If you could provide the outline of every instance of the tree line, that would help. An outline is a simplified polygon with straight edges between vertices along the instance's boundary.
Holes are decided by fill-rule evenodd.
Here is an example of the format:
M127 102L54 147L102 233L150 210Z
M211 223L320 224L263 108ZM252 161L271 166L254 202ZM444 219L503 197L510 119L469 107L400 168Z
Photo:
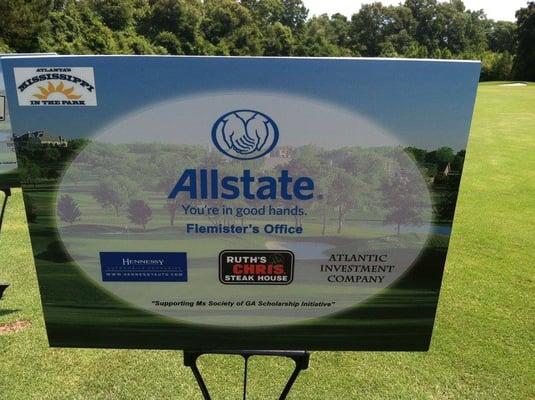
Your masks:
M360 10L349 18L341 14L310 16L302 0L14 0L0 1L0 52L56 52L62 54L147 54L263 56L345 56L468 59L481 59L483 64L482 80L535 80L535 2L530 1L516 13L517 23L488 19L482 10L467 10L462 0L442 2L435 0L406 0L396 6L385 6L378 2L363 5Z
M401 225L414 225L428 220L433 216L424 214L425 205L423 201L426 186L433 194L434 219L438 221L451 221L457 196L460 174L464 161L465 150L456 152L446 146L432 151L415 148L382 147L365 149L356 147L328 150L309 145L295 149L288 162L271 168L266 166L262 160L249 160L247 168L277 174L283 169L289 169L297 175L313 177L317 195L309 205L310 216L322 224L321 234L325 236L330 221L336 221L336 233L341 234L348 219L367 221L371 219L398 226L398 235ZM141 143L111 145L75 138L65 147L29 143L18 145L21 181L30 187L43 187L56 188L59 180L70 161L78 154L63 178L63 185L74 193L83 193L92 197L99 206L112 212L115 217L127 217L129 221L144 228L152 219L155 208L167 214L171 228L184 200L154 201L154 194L160 194L155 198L166 198L178 178L178 172L187 167L212 168L217 166L222 175L237 176L243 168L242 163L223 159L221 155L199 146ZM61 192L58 198L57 213L62 221L72 224L84 219L75 198ZM232 200L232 207L258 207L265 203L254 199ZM300 202L277 200L270 203L275 207L302 207ZM203 204L220 208L226 204L222 199L213 200L191 201L197 205ZM219 216L210 220L215 224L233 224L235 218ZM35 223L35 213L31 204L27 202L29 221ZM295 216L295 226L303 226L302 214Z

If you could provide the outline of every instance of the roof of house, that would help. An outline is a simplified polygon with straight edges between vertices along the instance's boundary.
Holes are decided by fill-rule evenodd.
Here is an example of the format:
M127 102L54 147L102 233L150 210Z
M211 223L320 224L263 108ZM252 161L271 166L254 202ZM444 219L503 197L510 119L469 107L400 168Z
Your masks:
M52 136L47 133L43 131L36 131L34 132L28 132L24 134L18 136L14 139L20 141L29 140L33 138L37 138L41 141L48 142L59 142L64 140L60 137Z

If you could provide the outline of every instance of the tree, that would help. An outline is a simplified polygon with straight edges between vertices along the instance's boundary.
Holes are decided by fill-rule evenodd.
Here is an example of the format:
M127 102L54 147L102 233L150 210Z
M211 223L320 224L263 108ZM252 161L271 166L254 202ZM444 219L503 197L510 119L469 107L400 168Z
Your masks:
M166 31L162 31L157 34L154 40L156 44L166 49L170 53L168 54L179 55L184 54L180 41L174 33Z
M422 165L425 161L426 156L427 152L424 150L413 147L408 147L404 150L420 165Z
M301 0L281 0L282 6L283 6L282 13L280 16L280 21L282 24L291 28L293 32L300 32L305 25L307 17L309 12Z
M114 178L105 178L98 183L97 186L93 192L93 196L103 208L112 207L115 211L117 217L119 215L119 211L123 206L127 204L130 199L137 194L138 189L135 183L129 179L124 177L118 177Z
M251 11L261 26L265 27L278 22L291 29L293 34L301 32L307 21L308 11L301 0L241 0L240 3Z
M48 162L53 162L58 161L61 157L60 151L56 147L48 146L44 151L44 159Z
M261 26L266 27L271 25L277 22L281 23L282 17L284 10L284 6L281 0L241 0L241 4L249 9L254 15L257 21Z
M0 47L4 46L12 49L18 52L32 52L39 51L40 47L38 38L41 31L43 22L48 18L48 15L51 10L49 0L36 0L32 1L20 0L2 0L0 3Z
M331 41L329 36L331 27L330 25L329 18L325 15L318 17L313 17L306 25L300 39L300 43L296 50L296 54L300 56L326 57L327 56L341 56L342 49L339 48Z
M411 12L416 22L416 28L413 36L416 42L426 48L428 53L432 53L437 47L436 39L438 31L437 26L433 24L437 14L437 0L406 0L404 5L411 10Z
M93 193L93 197L97 200L103 208L112 207L115 209L116 216L120 215L119 214L119 209L124 205L125 201L125 197L114 187L112 183L105 181L99 183Z
M337 14L332 15L329 22L332 35L332 40L338 47L343 48L349 48L351 23L348 20L346 16L339 13L335 13Z
M513 54L516 50L517 43L516 36L516 24L508 21L499 21L489 20L487 23L486 32L489 50L496 53L501 53L506 52Z
M117 53L126 54L134 54L138 55L149 54L167 54L167 50L163 47L159 46L157 42L153 44L145 37L138 35L132 28L127 30L115 33L114 38L117 49Z
M2 0L0 4L0 52L53 51L66 54L175 54L301 56L381 56L386 57L483 59L482 79L512 79L511 61L515 58L514 71L518 79L533 79L533 30L533 1L517 13L517 23L489 20L482 10L467 10L462 0L406 0L397 6L385 6L375 0L365 4L350 19L340 14L317 16L310 19L303 0L17 0Z
M5 43L5 42L1 37L0 40L0 53L10 53L14 51Z
M82 214L76 202L70 195L66 194L61 196L58 202L57 209L57 214L61 220L68 223L72 225L76 221L80 220Z
M36 164L32 163L31 163L22 171L21 175L22 181L29 184L33 184L35 188L38 180L41 176L41 170Z
M168 211L170 219L170 225L174 227L174 223L176 216L176 214L179 208L179 203L175 200L168 200L164 207Z
M514 68L516 78L524 80L535 81L535 2L530 1L526 8L522 8L516 12L517 24L518 28L517 29L518 43Z
M387 41L392 44L397 54L408 57L411 46L415 45L414 35L417 25L417 23L410 9L402 5L395 7L388 7L386 13L388 17L388 23L386 31Z
M205 16L201 27L206 39L218 47L220 52L227 55L261 55L261 34L249 10L245 7L233 0L207 0L205 3Z
M48 15L48 19L42 23L39 35L37 35L39 43L39 50L47 52L55 52L69 54L85 54L89 53L106 54L115 52L116 48L113 36L113 32L106 26L89 6L87 2L79 2L72 0L68 0L63 9L53 11Z
M481 81L497 81L508 80L511 78L513 69L513 57L510 53L506 51L502 53L488 52L483 53L482 60Z
M321 175L316 181L316 188L318 195L317 195L313 204L313 207L318 210L321 216L322 226L322 236L325 236L330 209L329 204L330 196L328 196L328 193L331 188L333 176L332 175L332 171L325 170Z
M198 0L156 0L152 4L145 28L145 30L149 36L155 37L161 32L166 31L175 34L181 44L181 47L185 54L189 54L200 53L198 47L200 39L200 24L202 20L203 12L203 4Z
M436 151L436 157L437 161L441 164L447 164L451 162L454 158L455 155L454 150L448 147L442 147L437 150Z
M37 212L35 207L30 197L26 195L25 197L24 195L24 203L27 220L30 223L36 223L37 221Z
M123 30L133 23L134 9L134 5L132 0L91 0L92 7L108 27L114 30Z
M422 216L421 191L417 189L418 185L415 185L417 177L410 177L402 171L394 177L390 179L386 179L380 187L383 205L388 211L384 219L384 224L393 224L397 226L397 234L400 235L401 225L416 224L421 224Z
M454 171L461 172L463 169L466 152L465 150L460 150L455 156L451 163L452 168Z
M485 28L485 22L486 18L482 10L474 11L465 10L463 2L459 0L448 2L439 2L435 0L406 0L404 5L410 9L416 23L413 35L414 40L420 45L426 48L427 54L436 57L442 57L443 51L447 49L452 54L479 54L487 48L487 38Z
M292 54L295 43L291 28L284 26L281 22L277 22L267 27L264 36L263 41L264 55L269 56L288 56Z
M327 194L328 198L328 203L336 208L338 217L338 227L337 232L341 233L345 219L345 217L349 210L356 207L359 194L359 183L353 176L342 170L335 171L335 173Z
M86 138L74 138L69 140L67 149L73 154L77 154L81 152L86 146L90 144L90 140Z
M55 168L49 168L46 172L46 178L49 180L53 180L53 181L57 180L60 176L60 172Z
M79 182L82 180L83 176L83 171L78 165L73 163L69 168L67 174L66 174L68 181L68 182L72 182L75 186L78 186Z
M385 28L389 20L387 13L387 8L378 2L371 4L363 4L358 13L354 14L351 21L350 37L352 46L355 51L364 56L372 57L376 57L380 55L382 45L385 40L386 32Z
M442 220L446 220L450 221L453 219L456 206L457 202L458 193L460 182L460 175L456 175L452 176L448 176L445 181L444 188L440 191L441 193L437 203L437 211L438 215Z
M152 218L152 210L145 201L141 200L131 200L128 207L127 215L130 221L135 224L143 226L143 230L145 230L148 223Z

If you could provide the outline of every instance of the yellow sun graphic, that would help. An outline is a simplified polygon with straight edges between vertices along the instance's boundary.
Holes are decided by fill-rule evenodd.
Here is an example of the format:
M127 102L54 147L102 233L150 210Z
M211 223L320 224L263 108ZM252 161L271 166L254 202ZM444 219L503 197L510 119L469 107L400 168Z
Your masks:
M40 86L38 88L42 94L34 94L33 96L41 100L46 100L51 94L55 93L59 93L64 95L67 99L76 100L80 99L81 95L72 94L74 90L74 86L69 88L65 88L64 84L65 83L61 82L56 86L51 82L49 80L47 88Z

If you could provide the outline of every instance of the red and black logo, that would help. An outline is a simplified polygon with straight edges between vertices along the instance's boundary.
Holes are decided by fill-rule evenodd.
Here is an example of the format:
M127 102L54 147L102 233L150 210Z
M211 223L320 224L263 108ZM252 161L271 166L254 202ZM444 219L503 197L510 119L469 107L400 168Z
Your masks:
M219 278L221 283L233 285L288 285L293 281L294 263L294 255L291 251L283 250L223 250L219 256Z

